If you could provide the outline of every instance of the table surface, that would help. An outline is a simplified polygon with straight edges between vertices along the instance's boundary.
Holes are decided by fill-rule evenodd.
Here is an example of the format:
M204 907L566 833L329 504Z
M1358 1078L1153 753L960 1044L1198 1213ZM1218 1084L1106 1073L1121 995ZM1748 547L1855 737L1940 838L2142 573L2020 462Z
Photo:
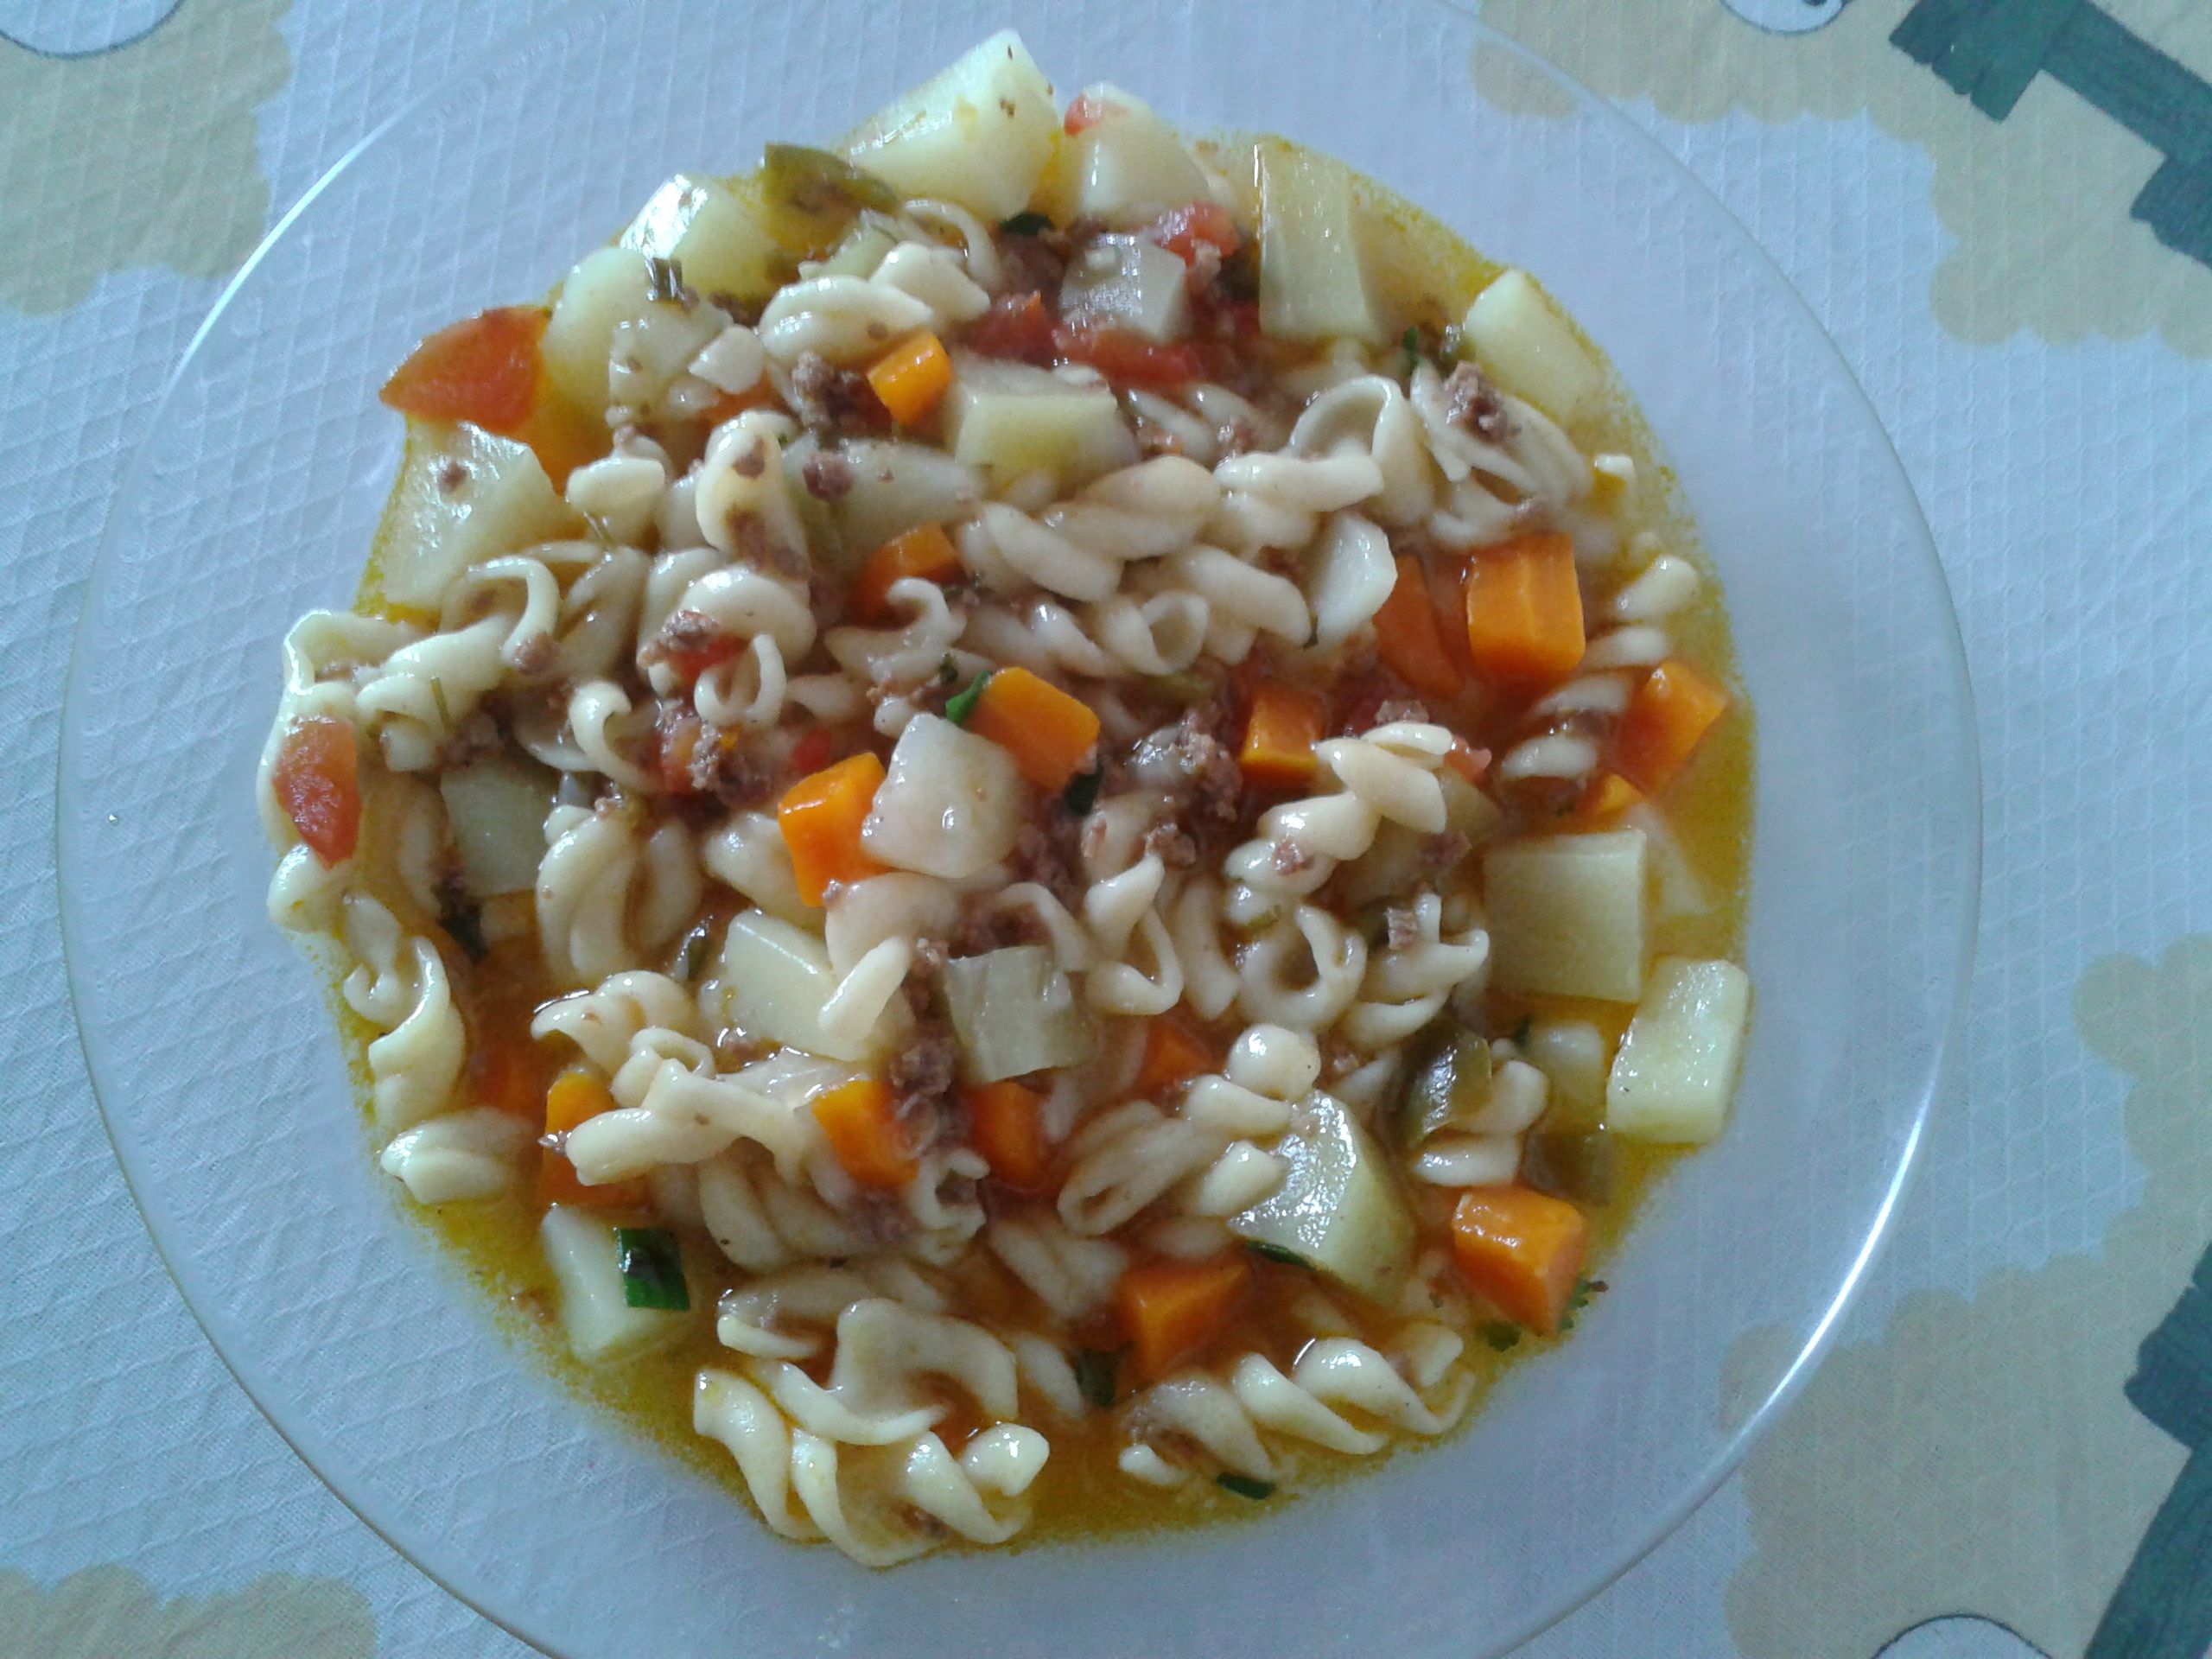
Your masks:
M2212 1458L2190 1460L2189 1425L2212 1422L2212 6L2171 0L1484 0L1485 16L1615 99L1719 194L1801 289L1869 391L1925 505L1960 611L1979 710L1987 817L1983 919L1967 1043L1894 1236L1830 1359L1739 1475L1637 1570L1529 1649L1552 1659L1659 1655L1986 1659L2026 1654L2194 1659L2212 1644ZM222 1370L156 1260L99 1125L64 994L52 866L54 747L71 632L108 494L166 375L220 286L278 213L378 118L545 4L351 0L0 0L0 718L10 786L0 794L1 1044L0 1657L503 1656L526 1652L391 1554L297 1462ZM1476 61L1469 96L1526 99L1509 59Z

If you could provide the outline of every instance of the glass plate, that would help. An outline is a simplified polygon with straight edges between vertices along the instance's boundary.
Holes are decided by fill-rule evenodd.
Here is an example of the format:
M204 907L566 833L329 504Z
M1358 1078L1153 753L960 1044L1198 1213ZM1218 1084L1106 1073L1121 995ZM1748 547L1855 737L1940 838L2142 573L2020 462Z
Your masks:
M91 1073L128 1179L188 1301L244 1386L303 1458L372 1526L459 1597L555 1655L1154 1653L1500 1652L1562 1614L1645 1552L1722 1479L1815 1359L1881 1236L1913 1156L1968 966L1977 894L1980 803L1964 658L1939 567L1905 477L1844 363L1775 268L1694 180L1613 110L1434 0L934 3L772 8L659 0L564 11L385 124L290 212L224 296L179 368L116 499L88 591L63 717L58 853L71 982ZM1237 1525L1108 1545L940 1555L885 1575L771 1540L751 1511L525 1365L377 1174L319 982L262 912L270 860L251 788L291 618L351 597L397 457L400 428L373 392L419 335L486 305L540 295L675 170L741 170L769 138L823 140L1007 22L1065 85L1109 78L1188 127L1279 130L1340 156L1548 283L1611 355L1665 448L1724 582L1762 737L1749 959L1759 1000L1738 1107L1728 1135L1659 1189L1607 1272L1612 1288L1565 1348L1516 1369L1471 1433ZM1543 113L1508 114L1476 95L1469 67L1478 48L1517 59Z

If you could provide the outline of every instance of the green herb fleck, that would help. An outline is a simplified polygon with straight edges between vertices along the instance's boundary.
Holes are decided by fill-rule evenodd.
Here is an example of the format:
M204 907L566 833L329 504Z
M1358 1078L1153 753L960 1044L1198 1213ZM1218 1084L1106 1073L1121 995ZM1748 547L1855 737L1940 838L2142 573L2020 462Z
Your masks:
M1074 776L1063 791L1063 801L1070 810L1078 815L1087 815L1095 804L1102 783L1102 772L1095 769Z
M683 296L683 280L680 262L671 257L647 256L645 261L648 276L648 296L651 301L669 303L680 302Z
M1525 1051L1530 1038L1533 1027L1533 1017L1524 1017L1516 1027L1511 1035L1511 1040L1516 1046Z
M618 1264L624 1283L625 1300L629 1306L677 1312L688 1311L690 1304L679 1249L671 1234L661 1228L616 1228L615 1234Z
M1594 1296L1602 1293L1609 1287L1605 1281L1580 1276L1577 1281L1567 1303L1567 1311L1560 1321L1559 1329L1562 1335L1574 1329L1577 1313L1587 1308Z
M952 656L948 652L943 656L937 670L937 676L941 684L950 686L957 683L958 670Z
M1421 359L1418 328L1410 325L1405 331L1401 342L1404 356L1403 372L1410 376Z
M1110 1409L1116 1399L1116 1374L1120 1357L1117 1352L1087 1349L1077 1351L1072 1364L1079 1391L1089 1405L1100 1411Z
M448 733L454 732L455 724L445 693L442 680L439 677L433 675L428 680L434 704L440 719L442 728Z
M1030 237L1040 236L1052 228L1052 222L1047 214L1029 211L1018 213L1001 222L999 229L1007 234Z
M1216 1484L1230 1493L1252 1501L1263 1500L1274 1495L1275 1489L1274 1483L1253 1478L1232 1472L1223 1472L1216 1476Z
M1266 1260L1300 1268L1310 1268L1311 1264L1299 1254L1284 1247L1267 1241L1247 1240L1247 1248Z
M972 715L992 675L990 671L987 670L947 702L944 716L956 725L964 726Z
M1481 1326L1479 1333L1491 1348L1500 1353L1509 1351L1519 1343L1522 1334L1519 1327L1506 1321L1490 1321Z

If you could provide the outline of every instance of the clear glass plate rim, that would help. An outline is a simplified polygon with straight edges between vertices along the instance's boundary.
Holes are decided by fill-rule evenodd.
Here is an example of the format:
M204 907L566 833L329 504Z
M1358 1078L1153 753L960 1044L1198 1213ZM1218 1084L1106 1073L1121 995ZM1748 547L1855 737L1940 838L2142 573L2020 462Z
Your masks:
M1715 191L1624 111L1543 56L1485 23L1468 0L1413 0L1459 18L1481 45L1501 50L1572 95L1579 108L1615 125L1701 199L1778 289L1880 440L1881 457L1903 487L1916 549L1941 615L1945 673L1958 714L1961 752L1953 756L1967 791L1956 870L1967 894L1945 954L1951 960L1948 1013L1932 1047L1928 1072L1888 1184L1858 1251L1789 1366L1690 1482L1581 1584L1529 1614L1506 1645L1517 1648L1609 1587L1664 1541L1724 1483L1792 1400L1822 1359L1891 1237L1895 1215L1916 1176L1934 1098L1949 1078L1968 1004L1980 909L1984 806L1979 726L1958 611L1917 493L1877 410L1841 350L1787 273ZM437 1586L518 1641L549 1654L555 1651L468 1594L388 1532L295 1439L224 1347L163 1239L108 1105L112 1083L86 1039L82 1008L90 994L72 928L67 874L78 863L69 816L62 805L73 735L83 723L87 631L111 575L123 526L117 506L137 497L152 461L154 435L208 340L274 249L298 221L361 158L417 116L480 81L502 55L556 35L588 15L613 10L613 0L572 0L505 32L378 122L340 155L279 218L220 292L168 377L118 478L81 598L61 704L55 777L54 843L58 916L73 1021L105 1135L160 1262L226 1370L290 1451L356 1519Z

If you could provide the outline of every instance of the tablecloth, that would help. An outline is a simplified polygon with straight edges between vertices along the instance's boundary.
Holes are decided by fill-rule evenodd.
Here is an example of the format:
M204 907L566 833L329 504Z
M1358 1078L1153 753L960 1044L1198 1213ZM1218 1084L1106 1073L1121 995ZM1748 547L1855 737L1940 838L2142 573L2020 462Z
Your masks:
M1531 1646L1544 1659L2197 1656L2212 1632L2212 7L2185 0L1485 0L1484 16L1617 101L1722 197L1802 290L1870 393L1924 505L1960 610L1978 707L1986 808L1982 930L1965 1046L1932 1121L1922 1172L1833 1356L1740 1473L1637 1570ZM217 291L276 216L378 118L544 6L389 0L0 0L0 1658L329 1659L527 1652L391 1554L299 1464L228 1377L160 1267L99 1128L65 993L52 854L57 714L76 610L108 493L164 379ZM1493 53L1470 64L1468 96L1524 104L1540 94Z

